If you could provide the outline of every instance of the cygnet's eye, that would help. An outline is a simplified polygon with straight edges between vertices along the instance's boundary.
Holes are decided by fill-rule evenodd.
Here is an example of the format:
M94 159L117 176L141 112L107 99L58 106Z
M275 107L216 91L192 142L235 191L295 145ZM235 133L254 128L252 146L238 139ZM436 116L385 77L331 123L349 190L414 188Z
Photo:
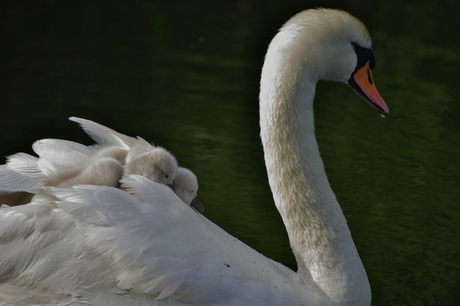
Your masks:
M165 171L161 170L159 170L161 174L163 174L167 180L169 177L169 176Z

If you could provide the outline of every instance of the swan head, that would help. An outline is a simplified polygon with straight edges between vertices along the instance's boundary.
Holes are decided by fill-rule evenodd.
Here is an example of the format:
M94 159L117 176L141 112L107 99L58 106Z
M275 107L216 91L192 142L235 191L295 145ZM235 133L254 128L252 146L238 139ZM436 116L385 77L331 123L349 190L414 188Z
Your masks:
M196 177L194 173L188 169L181 167L179 167L177 171L176 176L173 181L172 187L177 196L183 200L187 204L193 207L198 211L203 212L204 208L198 199L197 195L198 187L198 182Z
M273 40L268 51L266 61L271 58L270 53L277 61L281 57L285 57L284 65L288 62L292 65L290 70L300 67L307 72L310 79L315 83L320 80L336 81L347 84L362 98L383 115L387 115L389 111L388 107L376 89L372 76L372 71L376 63L371 44L371 37L363 23L353 16L344 11L329 9L312 9L298 13L285 23Z
M133 174L141 175L150 180L167 185L171 184L176 174L178 166L176 159L171 153L164 149L159 147L157 147L149 151L138 155L126 164L123 175L126 176Z

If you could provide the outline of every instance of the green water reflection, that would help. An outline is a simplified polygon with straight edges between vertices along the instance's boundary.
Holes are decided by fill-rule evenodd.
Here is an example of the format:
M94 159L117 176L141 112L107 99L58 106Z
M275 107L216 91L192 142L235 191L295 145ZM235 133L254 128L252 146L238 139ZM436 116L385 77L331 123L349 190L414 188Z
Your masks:
M30 145L36 139L48 137L72 139L90 144L90 140L67 118L73 115L95 120L131 135L139 135L174 152L180 163L194 170L200 181L200 195L206 207L205 215L226 230L264 254L291 267L295 266L283 225L273 204L267 182L258 132L258 82L265 49L278 27L293 14L303 9L318 6L338 7L349 11L365 21L373 35L377 64L374 76L380 91L390 107L390 116L383 120L344 85L325 83L319 85L316 105L317 133L322 154L330 180L347 218L357 246L366 267L373 291L373 305L455 305L460 298L460 190L460 157L459 57L458 30L460 23L458 1L410 1L406 2L324 1L236 1L219 4L212 1L164 3L160 1L111 2L108 6L85 1L72 5L63 2L43 1L27 5L12 1L1 3L0 22L5 42L1 49L2 67L0 87L0 102L2 114L0 139L2 156L21 151L30 152Z

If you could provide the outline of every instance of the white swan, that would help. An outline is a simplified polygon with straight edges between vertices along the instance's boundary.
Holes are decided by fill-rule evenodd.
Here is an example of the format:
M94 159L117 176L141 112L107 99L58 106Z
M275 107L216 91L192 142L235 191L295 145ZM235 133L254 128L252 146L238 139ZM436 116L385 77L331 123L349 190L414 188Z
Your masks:
M369 34L362 23L347 13L335 10L318 9L301 12L286 23L270 44L262 72L260 98L260 126L268 175L275 202L286 226L291 246L298 263L298 272L293 271L263 256L228 234L201 215L187 208L171 189L136 175L123 179L122 184L130 193L104 186L46 187L59 201L39 202L0 209L0 301L13 304L58 305L81 304L104 305L370 305L371 293L366 274L353 242L344 217L327 180L314 135L313 100L316 82L321 79L333 80L349 84L367 101L383 115L388 114L388 109L376 90L371 75L374 61ZM105 130L100 134L117 142L124 137Z

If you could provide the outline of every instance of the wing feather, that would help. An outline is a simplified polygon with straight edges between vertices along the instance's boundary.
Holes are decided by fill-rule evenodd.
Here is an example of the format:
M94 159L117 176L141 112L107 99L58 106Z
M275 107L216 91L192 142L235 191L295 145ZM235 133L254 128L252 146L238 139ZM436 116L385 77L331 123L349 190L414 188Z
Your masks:
M70 117L69 120L79 123L85 132L94 140L98 143L102 145L116 146L120 146L126 149L129 149L129 147L137 142L137 139L123 134L119 133L112 129L90 120L85 119L76 117Z

